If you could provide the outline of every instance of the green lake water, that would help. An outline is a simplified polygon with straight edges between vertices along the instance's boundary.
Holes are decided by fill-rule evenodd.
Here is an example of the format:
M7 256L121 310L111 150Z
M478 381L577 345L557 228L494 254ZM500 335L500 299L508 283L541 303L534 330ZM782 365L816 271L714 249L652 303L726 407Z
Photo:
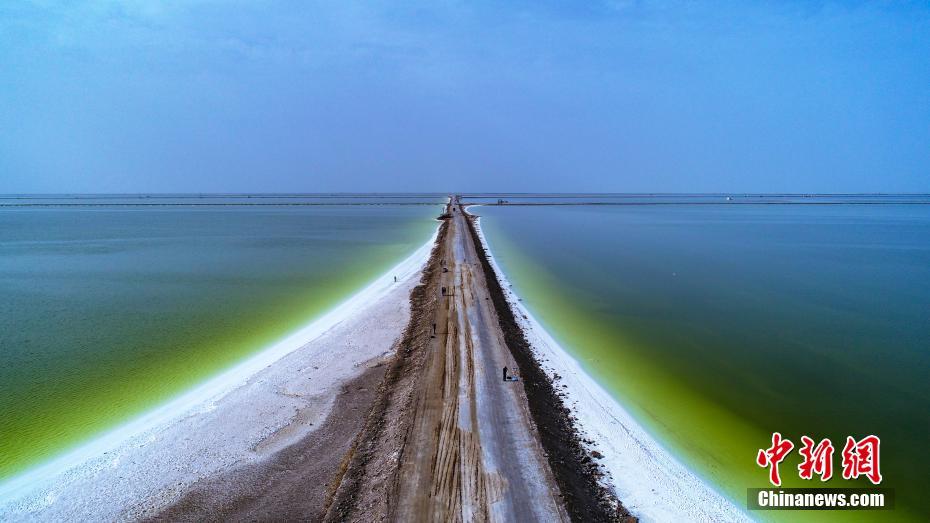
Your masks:
M0 208L0 429L0 480L23 470L167 400L313 320L398 263L429 239L443 200L434 198L436 205L214 206L98 206L57 207L37 206Z
M882 486L896 489L896 510L877 512L752 512L753 517L774 520L925 520L930 512L930 456L926 446L930 432L930 205L648 205L475 207L492 251L519 296L558 341L666 447L744 509L747 487L768 487L767 471L755 465L756 450L770 446L771 433L778 430L797 444L794 452L781 466L785 486L865 486L869 483L842 480L840 454L846 436L878 435L881 439ZM796 476L801 435L831 438L836 448L833 481L803 482Z

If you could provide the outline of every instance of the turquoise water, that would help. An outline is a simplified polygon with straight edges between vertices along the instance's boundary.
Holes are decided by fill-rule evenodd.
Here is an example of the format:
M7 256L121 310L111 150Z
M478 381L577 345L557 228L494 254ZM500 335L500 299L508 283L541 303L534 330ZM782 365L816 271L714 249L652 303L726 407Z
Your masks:
M694 194L672 193L665 194L623 193L608 194L594 193L531 193L485 194L478 193L462 195L462 203L489 204L498 204L502 199L504 204L521 205L639 205L643 206L664 205L737 205L744 204L755 205L759 204L776 205L780 204L803 205L853 204L861 205L897 203L911 203L930 204L930 195L926 194L784 194L721 193L713 194L704 193Z
M117 206L165 206L169 205L204 206L236 205L241 206L305 206L328 205L408 205L443 204L448 197L439 194L401 193L355 193L349 194L341 193L323 194L319 193L221 194L204 194L60 194L56 195L12 194L0 195L0 207L57 206L65 207L78 206L112 207Z
M317 317L413 252L431 237L441 206L431 205L228 206L106 207L0 207L0 351L4 363L0 369L0 479L15 474L174 396Z
M800 436L830 437L838 448L834 466L840 471L839 453L846 436L880 435L883 485L897 490L897 509L892 512L805 514L808 519L921 519L930 514L927 443L930 420L930 205L699 205L617 206L512 206L475 208L492 250L519 295L557 339L667 447L743 507L748 487L766 487L767 473L753 463L757 449L767 447L772 432L779 431L800 445ZM797 452L781 465L787 486L804 486L796 476ZM755 516L788 521L801 517L798 513L766 512ZM828 487L857 486L835 478Z

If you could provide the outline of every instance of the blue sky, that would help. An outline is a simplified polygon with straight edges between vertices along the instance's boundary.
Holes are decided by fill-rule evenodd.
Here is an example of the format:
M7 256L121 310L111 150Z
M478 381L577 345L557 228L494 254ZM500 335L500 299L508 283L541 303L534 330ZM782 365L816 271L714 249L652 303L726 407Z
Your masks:
M175 0L37 0L0 3L0 193L49 192L303 191L930 192L930 7L924 2L702 2L641 0L593 2L350 2Z

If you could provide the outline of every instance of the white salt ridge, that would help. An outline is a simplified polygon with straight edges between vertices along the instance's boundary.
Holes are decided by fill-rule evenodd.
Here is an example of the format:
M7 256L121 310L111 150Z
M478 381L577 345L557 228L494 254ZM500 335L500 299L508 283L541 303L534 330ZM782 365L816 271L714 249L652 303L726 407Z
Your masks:
M537 359L551 378L560 375L558 383L566 386L563 400L577 419L578 427L584 437L595 442L588 447L604 455L598 461L608 473L604 484L613 491L630 512L644 522L691 521L751 521L750 517L727 498L716 491L661 446L615 399L584 371L580 364L551 336L518 299L506 277L494 258L478 221L478 233L507 298L517 316Z
M367 363L386 354L403 330L409 318L409 291L415 286L434 245L439 227L432 238L399 264L324 315L240 363L170 401L105 434L0 484L0 520L110 520L136 517L132 511L144 506L150 512L182 494L185 488L197 480L261 457L255 446L275 439L276 431L303 417L321 421L330 409L340 383L362 373ZM276 449L285 443L274 442Z

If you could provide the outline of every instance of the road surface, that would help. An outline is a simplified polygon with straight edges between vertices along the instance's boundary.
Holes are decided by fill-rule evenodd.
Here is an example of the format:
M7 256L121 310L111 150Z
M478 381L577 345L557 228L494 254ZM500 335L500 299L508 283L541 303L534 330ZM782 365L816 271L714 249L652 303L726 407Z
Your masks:
M450 228L441 249L440 305L435 314L435 329L413 407L413 420L400 460L394 516L399 521L568 521L558 491L526 405L525 391L521 382L504 382L501 371L506 366L515 374L516 366L505 343L485 281L485 277L462 209L456 198L448 205L451 212Z

